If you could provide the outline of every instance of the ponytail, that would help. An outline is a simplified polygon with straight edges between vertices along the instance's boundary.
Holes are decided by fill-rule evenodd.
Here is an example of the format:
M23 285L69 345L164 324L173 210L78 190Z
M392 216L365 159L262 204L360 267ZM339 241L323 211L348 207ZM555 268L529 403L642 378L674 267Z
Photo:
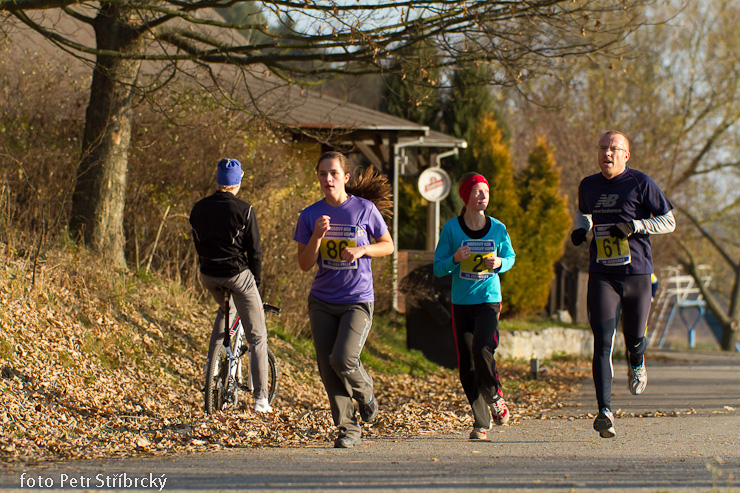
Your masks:
M374 203L383 216L390 218L393 212L392 207L393 203L392 198L392 188L386 175L380 173L375 169L373 165L369 165L365 170L357 179L346 187L347 192L353 195L369 200Z

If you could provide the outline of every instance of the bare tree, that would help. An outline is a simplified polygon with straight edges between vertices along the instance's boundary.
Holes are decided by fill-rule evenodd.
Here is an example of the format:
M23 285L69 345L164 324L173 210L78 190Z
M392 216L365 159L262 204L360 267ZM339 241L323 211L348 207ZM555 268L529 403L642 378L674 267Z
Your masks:
M671 20L633 33L627 41L635 48L621 60L606 60L594 55L574 60L563 70L553 71L551 78L534 82L529 97L552 107L521 105L517 114L520 146L541 133L549 135L557 150L558 161L569 167L564 174L572 192L583 175L597 172L593 142L605 131L615 129L623 130L631 140L630 166L647 172L656 179L677 209L677 233L655 238L654 253L672 262L681 262L702 287L707 306L722 326L722 348L732 351L740 334L740 246L736 240L740 231L740 114L740 73L737 54L740 49L740 34L736 28L740 18L740 6L732 0L714 0L710 2L673 2L674 10L661 12ZM705 286L696 269L696 263L712 265L715 275L711 287ZM572 247L568 252L575 257Z
M734 350L740 342L740 262L735 260L727 249L728 241L722 241L721 235L716 232L711 232L696 218L686 210L681 210L684 216L688 218L704 238L715 250L730 269L731 276L733 280L726 308L716 294L709 289L702 281L701 274L696 258L696 253L687 242L682 242L685 252L685 258L682 263L686 270L695 279L710 312L715 315L722 331L722 337L720 343L721 347L726 350Z
M478 62L492 66L487 84L515 85L548 71L550 65L565 57L616 50L624 36L638 26L643 6L651 0L557 0L499 1L359 0L347 3L330 0L282 0L262 2L263 12L272 24L228 22L212 13L215 8L224 9L244 3L238 0L91 1L87 0L0 0L0 17L7 32L10 19L36 31L61 50L85 59L94 69L83 139L82 153L73 200L70 226L91 248L107 255L116 266L125 266L122 222L133 104L147 91L187 73L198 83L210 82L224 101L242 106L255 114L265 113L260 101L248 95L255 78L246 76L249 69L289 84L313 85L338 75L380 73L403 64L393 64L413 45L427 45L440 54L438 68ZM218 66L238 69L222 79ZM244 32L259 33L245 38Z

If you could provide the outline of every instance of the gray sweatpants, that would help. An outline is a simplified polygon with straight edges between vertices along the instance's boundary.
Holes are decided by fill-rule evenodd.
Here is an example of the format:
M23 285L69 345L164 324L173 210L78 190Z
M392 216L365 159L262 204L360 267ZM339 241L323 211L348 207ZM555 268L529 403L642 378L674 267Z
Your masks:
M224 334L224 321L223 304L224 300L223 287L230 289L232 293L229 312L229 327L233 324L237 313L239 314L250 349L250 373L253 377L254 391L254 398L268 398L268 377L267 332L262 301L253 276L250 270L246 269L234 277L213 277L201 273L201 280L203 285L211 294L219 306L210 339L208 356L209 361L218 343L222 343Z
M327 394L334 423L338 428L340 435L356 438L362 434L356 417L353 399L362 404L367 403L373 395L373 380L363 367L360 356L372 325L373 303L343 304L328 304L309 294L308 302L310 323L317 359L319 372Z

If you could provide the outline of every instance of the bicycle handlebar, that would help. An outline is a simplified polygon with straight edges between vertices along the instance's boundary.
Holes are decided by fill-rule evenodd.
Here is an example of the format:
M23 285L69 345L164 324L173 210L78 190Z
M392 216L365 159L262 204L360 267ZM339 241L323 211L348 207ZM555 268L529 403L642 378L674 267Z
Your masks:
M275 306L271 305L267 303L263 303L263 306L264 310L275 314L279 316L281 312L281 309Z

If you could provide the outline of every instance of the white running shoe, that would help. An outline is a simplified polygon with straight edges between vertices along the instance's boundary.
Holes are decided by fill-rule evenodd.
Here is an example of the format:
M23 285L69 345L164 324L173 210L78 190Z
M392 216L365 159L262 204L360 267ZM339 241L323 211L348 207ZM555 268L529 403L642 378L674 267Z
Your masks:
M645 366L644 360L639 366L632 366L627 360L628 372L628 384L630 392L634 395L638 395L644 392L646 387L648 378Z
M255 412L265 413L269 413L273 412L273 409L266 398L256 399L254 407Z
M484 428L474 428L471 432L469 436L469 439L474 440L486 440L487 438L487 430Z
M504 398L499 396L497 399L490 404L490 408L493 421L494 424L498 426L504 425L508 423L510 418L510 414L507 406L505 402Z

